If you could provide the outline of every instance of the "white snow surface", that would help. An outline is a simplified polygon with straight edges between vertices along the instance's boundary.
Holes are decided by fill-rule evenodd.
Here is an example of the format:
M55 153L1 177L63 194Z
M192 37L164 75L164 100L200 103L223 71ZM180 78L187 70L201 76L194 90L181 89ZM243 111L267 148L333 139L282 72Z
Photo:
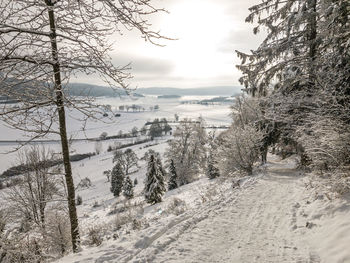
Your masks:
M88 188L84 197L85 207L79 206L79 213L87 213L82 221L83 229L88 226L102 224L109 229L102 244L97 247L84 246L81 252L69 255L59 260L60 263L113 262L209 262L250 262L306 262L343 263L350 262L350 251L348 247L350 240L350 216L349 201L342 199L329 201L323 194L305 188L305 176L295 169L295 162L293 158L282 161L272 156L269 163L254 176L240 179L240 187L232 187L232 178L209 180L205 177L193 183L166 193L163 203L152 205L142 203L143 198L141 192L145 170L133 175L139 179L139 184L136 189L136 201L143 207L132 215L142 223L141 229L133 230L128 224L117 230L110 229L117 215L107 215L111 208L120 206L124 201L113 198L106 188L102 207L91 210L91 202L103 187L93 193ZM186 203L179 206L184 211L176 213L171 206L175 198L180 199ZM159 144L155 150L161 150L165 147Z
M119 118L112 116L104 117L99 120L90 119L83 128L83 122L77 121L83 117L75 110L67 110L67 128L68 137L74 139L98 138L102 132L107 132L108 136L117 135L119 131L126 133L130 132L133 127L141 129L146 122L154 120L156 118L166 118L169 120L174 120L174 114L177 113L181 120L185 118L195 119L202 116L208 125L230 125L231 119L229 116L230 112L229 104L217 105L181 104L181 100L194 99L207 99L211 96L185 97L178 99L157 99L156 96L145 96L147 97L137 99L125 98L113 98L103 97L96 99L96 103L102 105L111 105L113 112L122 114ZM18 164L17 156L17 152L11 152L19 145L15 142L7 142L13 140L28 140L30 136L18 130L12 129L0 121L0 174L9 168ZM95 143L90 141L73 141L70 148L71 154L95 152ZM131 105L135 104L145 108L146 112L118 112L118 106L125 105ZM61 148L60 141L55 142L35 143L55 152L60 152ZM116 139L103 141L103 151L107 150L108 145L112 145L117 142L124 144L129 143L131 139ZM159 104L159 110L150 112L149 107ZM49 135L42 140L58 139L57 136Z

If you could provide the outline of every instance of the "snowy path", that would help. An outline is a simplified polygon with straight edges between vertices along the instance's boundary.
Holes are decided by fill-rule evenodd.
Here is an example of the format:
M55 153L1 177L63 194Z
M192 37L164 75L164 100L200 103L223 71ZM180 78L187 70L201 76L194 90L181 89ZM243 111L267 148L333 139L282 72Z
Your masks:
M145 250L141 252L144 258L137 256L134 262L235 262L319 262L318 257L309 250L298 230L297 216L299 205L296 201L301 200L303 192L303 186L297 172L288 163L284 166L280 164L272 164L268 170L267 175L263 177L254 184L249 186L240 192L238 196L226 203L218 204L210 209L206 218L196 224L192 225L173 242L166 246L157 253Z
M294 168L294 163L290 162L273 162L269 163L266 174L258 178L253 178L237 190L224 191L212 200L204 203L196 209L190 210L167 221L153 224L152 227L134 233L128 238L108 241L100 246L85 250L80 253L63 258L60 262L85 262L131 262L136 263L159 262L170 263L174 262L183 263L212 263L216 262L241 263L293 262L304 263L320 262L319 256L310 249L306 240L310 230L305 227L306 218L303 217L302 205L306 203L307 197L302 178Z

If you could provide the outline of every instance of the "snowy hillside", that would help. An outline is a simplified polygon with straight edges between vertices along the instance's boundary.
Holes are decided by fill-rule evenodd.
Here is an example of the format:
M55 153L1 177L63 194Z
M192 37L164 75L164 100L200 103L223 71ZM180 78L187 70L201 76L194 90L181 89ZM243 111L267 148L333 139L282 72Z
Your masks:
M99 189L91 189L87 195L91 197L83 208L86 214L82 221L83 228L87 229L87 225L97 226L103 240L102 245L95 247L85 246L78 254L65 257L58 261L62 263L77 262L250 262L350 262L350 253L346 247L349 243L350 225L349 221L350 211L348 206L339 202L331 202L321 193L310 195L305 186L308 179L295 170L295 158L282 161L273 156L264 168L253 177L241 179L238 186L233 187L232 179L221 179L209 180L205 178L167 193L162 203L150 206L139 201L138 207L132 208L120 214L107 215L116 206L123 207L123 201L111 198L99 208L90 208L93 201L98 199L97 195L104 195ZM118 230L117 223L127 213L127 218L122 226ZM136 175L141 181L143 175ZM137 228L133 222L138 222Z

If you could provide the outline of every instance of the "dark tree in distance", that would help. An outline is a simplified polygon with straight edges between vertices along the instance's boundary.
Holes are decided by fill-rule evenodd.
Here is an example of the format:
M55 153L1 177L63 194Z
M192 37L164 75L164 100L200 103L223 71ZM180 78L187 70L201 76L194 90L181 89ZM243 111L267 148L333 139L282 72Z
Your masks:
M178 181L176 170L174 163L175 162L171 159L169 168L169 172L170 176L168 184L168 189L169 191L174 189L178 188L178 186L177 179Z
M152 123L149 130L149 136L154 137L158 137L162 136L162 134L163 130L160 122L158 118L156 118Z
M119 196L122 191L122 189L125 177L122 167L120 163L117 163L113 168L111 174L111 187L110 189L114 196L117 197Z

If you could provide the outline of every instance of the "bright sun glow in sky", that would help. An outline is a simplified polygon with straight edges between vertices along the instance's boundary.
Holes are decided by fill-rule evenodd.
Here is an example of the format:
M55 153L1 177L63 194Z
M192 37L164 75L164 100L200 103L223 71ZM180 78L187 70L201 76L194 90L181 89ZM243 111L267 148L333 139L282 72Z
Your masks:
M155 0L155 4L168 10L170 14L159 14L154 18L152 29L161 31L163 35L177 39L172 41L161 41L166 47L158 47L145 42L137 32L129 32L122 36L116 36L115 49L112 54L113 60L117 65L123 65L132 62L132 73L134 78L131 82L132 86L145 87L164 86L181 88L207 86L237 86L240 74L234 66L240 63L235 53L235 49L247 52L251 49L256 48L261 39L252 34L253 26L244 22L245 18L249 13L248 8L260 1L258 0ZM80 82L86 82L100 84L99 80L93 78L89 79L85 77L78 80Z

